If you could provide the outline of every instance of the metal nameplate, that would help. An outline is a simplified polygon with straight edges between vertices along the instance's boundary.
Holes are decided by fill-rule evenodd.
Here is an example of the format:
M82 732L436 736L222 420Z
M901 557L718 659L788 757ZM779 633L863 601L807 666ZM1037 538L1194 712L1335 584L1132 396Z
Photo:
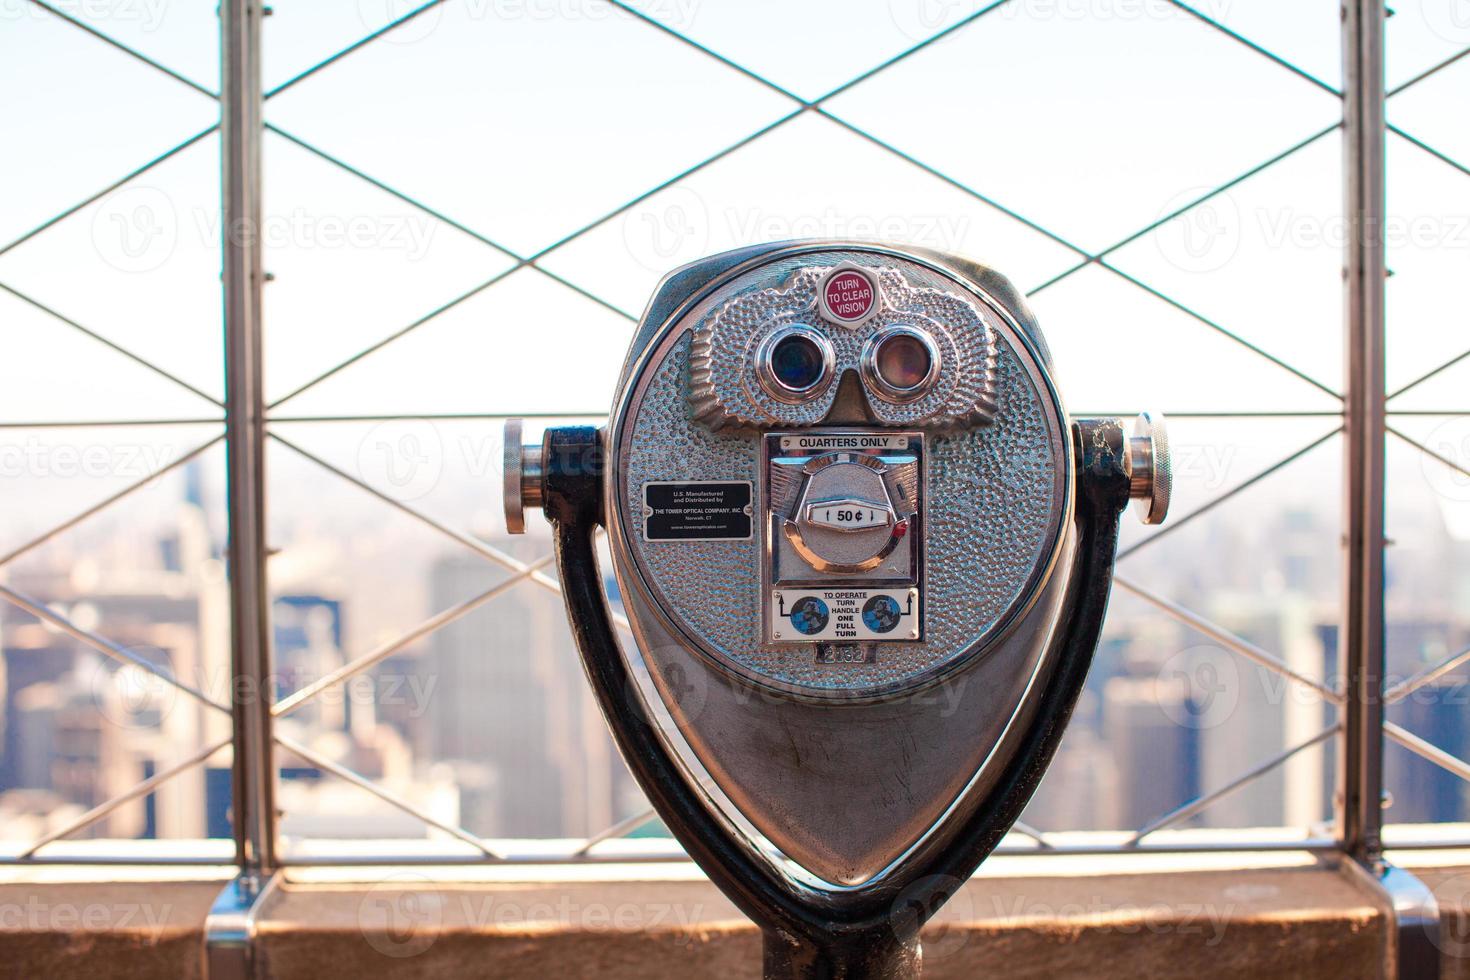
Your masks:
M747 540L752 537L752 514L753 484L749 481L651 481L644 484L644 540L649 541L694 541Z

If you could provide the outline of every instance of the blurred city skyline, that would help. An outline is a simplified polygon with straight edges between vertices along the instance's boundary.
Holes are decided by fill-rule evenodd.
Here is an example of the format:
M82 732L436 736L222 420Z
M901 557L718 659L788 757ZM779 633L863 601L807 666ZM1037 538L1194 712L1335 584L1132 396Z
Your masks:
M354 54L294 82L310 66L415 8L388 1L279 2L265 25L265 208L265 303L269 518L278 696L285 696L493 586L506 572L347 481L354 480L525 562L549 551L539 516L525 539L506 539L499 515L499 420L384 417L605 411L633 323L660 275L687 260L756 241L813 236L883 238L954 250L992 264L1033 296L1072 413L1170 411L1179 487L1168 537L1124 559L1119 571L1320 679L1331 680L1339 597L1342 345L1338 4L1224 0L1194 4L1013 0L870 78L863 73L982 9L981 3L638 0L632 8L739 64L735 69L602 0L464 0L431 9ZM0 360L0 579L221 698L228 697L221 408L219 153L211 91L218 85L216 22L211 7L152 0L58 4L59 9L183 75L183 85L37 6L0 3L0 132L12 153L0 191L0 340L19 355ZM281 722L302 745L389 788L443 822L490 836L584 837L641 807L587 696L554 593L524 582ZM1135 828L1331 724L1325 705L1117 589L1098 662L1061 756L1025 819L1039 829ZM6 606L0 609L5 747L0 759L0 841L31 840L229 733L227 720ZM1461 354L1460 297L1470 243L1469 142L1457 111L1470 91L1470 58L1415 79L1470 44L1470 15L1449 0L1407 0L1388 25L1389 120L1436 152L1389 135L1389 392ZM1464 360L1391 400L1392 425L1444 457L1444 463L1389 438L1389 674L1402 679L1470 645L1470 424ZM283 751L282 833L293 838L423 837L424 825ZM86 832L121 837L224 835L229 749ZM1192 821L1197 826L1314 825L1330 815L1331 745L1312 749ZM1464 784L1394 746L1389 749L1390 821L1466 820ZM1462 669L1390 715L1462 759L1470 746ZM38 535L198 451L198 455L69 530L28 548ZM46 220L186 139L194 143L48 227ZM1181 520L1299 450L1302 457L1186 524ZM1208 17L1291 63L1275 63L1208 23ZM1126 524L1125 550L1162 532Z

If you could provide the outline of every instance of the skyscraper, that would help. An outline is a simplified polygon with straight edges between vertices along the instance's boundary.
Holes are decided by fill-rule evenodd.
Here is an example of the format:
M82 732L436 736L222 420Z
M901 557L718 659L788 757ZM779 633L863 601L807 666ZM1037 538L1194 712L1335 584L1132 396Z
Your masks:
M478 802L464 814L471 830L492 837L585 836L614 822L614 785L621 766L586 686L558 596L527 584L512 589L433 635L423 669L436 675L428 727L432 760L467 761L466 777ZM475 556L447 556L433 566L431 595L438 610L487 590L508 573ZM485 793L493 792L498 804L488 805Z

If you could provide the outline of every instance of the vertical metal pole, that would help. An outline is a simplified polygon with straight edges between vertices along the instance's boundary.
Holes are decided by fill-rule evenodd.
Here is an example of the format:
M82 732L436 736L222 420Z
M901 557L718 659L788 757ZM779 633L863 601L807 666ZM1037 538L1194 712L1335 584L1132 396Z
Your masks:
M223 293L225 338L227 467L231 617L232 702L234 719L233 812L238 861L244 876L268 875L276 866L274 827L274 775L268 683L270 663L269 603L265 565L264 480L265 402L262 382L260 217L262 110L259 43L263 0L221 0L221 129L223 226Z
M1385 404L1384 369L1386 261L1383 242L1386 210L1385 173L1384 0L1345 0L1343 10L1345 173L1345 214L1348 232L1345 261L1346 359L1345 589L1338 662L1347 697L1337 785L1337 833L1343 851L1373 867L1381 857L1383 725L1383 678L1385 666L1384 578Z

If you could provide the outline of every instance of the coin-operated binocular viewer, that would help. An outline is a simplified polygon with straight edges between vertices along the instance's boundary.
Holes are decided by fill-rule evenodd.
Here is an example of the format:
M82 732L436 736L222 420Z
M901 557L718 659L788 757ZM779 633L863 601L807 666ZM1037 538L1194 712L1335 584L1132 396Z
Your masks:
M522 531L525 506L540 506L551 521L567 608L588 676L625 760L672 833L724 892L763 928L767 977L904 977L919 973L919 928L1011 828L1042 777L1084 682L1107 604L1121 510L1136 499L1146 523L1162 521L1170 496L1169 456L1161 419L1071 419L1062 407L1044 337L1018 292L996 271L932 250L832 242L756 246L703 259L661 281L633 339L607 426L549 428L540 446L522 446L518 421L507 425L505 492L509 528ZM634 645L620 646L603 589L593 535L604 527Z

